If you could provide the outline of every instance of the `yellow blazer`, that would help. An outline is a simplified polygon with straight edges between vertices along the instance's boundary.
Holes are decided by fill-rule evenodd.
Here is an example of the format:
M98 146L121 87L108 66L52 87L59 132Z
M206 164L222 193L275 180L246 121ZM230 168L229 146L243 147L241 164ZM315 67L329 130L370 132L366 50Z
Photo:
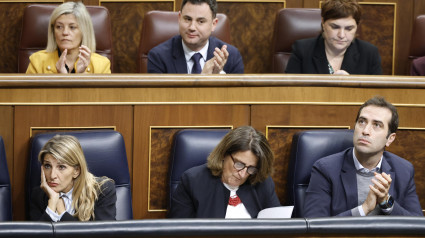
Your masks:
M56 68L56 64L59 59L58 52L57 50L53 52L46 52L46 50L42 50L32 54L29 58L30 59L30 63L27 69L26 74L53 74L58 73ZM96 53L92 53L91 56L89 65L86 69L85 73L107 74L111 74L110 66L110 62L108 58L100 55ZM76 70L76 64L78 60L75 63L74 67Z

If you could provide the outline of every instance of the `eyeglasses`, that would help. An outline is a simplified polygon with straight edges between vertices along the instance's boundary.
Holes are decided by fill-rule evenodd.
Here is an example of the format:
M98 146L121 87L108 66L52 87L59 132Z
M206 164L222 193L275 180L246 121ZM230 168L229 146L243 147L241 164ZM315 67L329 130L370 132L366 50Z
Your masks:
M249 175L253 175L257 173L258 171L258 169L256 167L252 166L247 166L243 163L238 161L235 161L235 160L231 154L230 155L230 156L233 161L234 165L233 165L236 170L239 171L244 169L247 168L247 172Z

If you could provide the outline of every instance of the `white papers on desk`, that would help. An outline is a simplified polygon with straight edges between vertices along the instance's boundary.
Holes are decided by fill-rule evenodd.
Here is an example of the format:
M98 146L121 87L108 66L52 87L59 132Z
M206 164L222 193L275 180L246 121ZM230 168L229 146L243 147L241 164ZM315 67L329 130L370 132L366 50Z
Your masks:
M279 206L281 207L276 207L264 209L259 212L257 218L291 218L292 213L294 206Z

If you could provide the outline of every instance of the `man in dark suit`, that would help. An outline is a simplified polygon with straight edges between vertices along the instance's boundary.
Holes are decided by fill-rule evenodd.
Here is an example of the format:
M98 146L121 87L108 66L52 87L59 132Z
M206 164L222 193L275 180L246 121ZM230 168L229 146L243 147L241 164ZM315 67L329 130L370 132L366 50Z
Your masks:
M394 141L398 124L398 114L395 107L380 97L374 97L363 104L358 113L355 126L353 139L354 147L333 155L328 156L317 161L313 166L309 185L307 189L304 207L304 217L346 216L389 215L423 216L416 190L414 179L414 169L412 164L406 160L391 153L385 151L385 147L390 145Z
M153 48L148 55L148 73L201 73L205 74L220 73L244 73L244 67L242 58L237 48L222 41L212 36L211 33L215 30L218 20L216 17L217 11L217 5L216 0L183 0L181 10L179 13L179 30L180 34Z

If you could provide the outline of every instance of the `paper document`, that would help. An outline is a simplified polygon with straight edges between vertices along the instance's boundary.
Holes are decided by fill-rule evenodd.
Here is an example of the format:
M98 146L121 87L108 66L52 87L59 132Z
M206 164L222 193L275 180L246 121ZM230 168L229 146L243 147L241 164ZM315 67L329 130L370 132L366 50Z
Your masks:
M292 213L294 206L279 206L281 207L276 207L264 209L259 212L257 218L291 218Z

